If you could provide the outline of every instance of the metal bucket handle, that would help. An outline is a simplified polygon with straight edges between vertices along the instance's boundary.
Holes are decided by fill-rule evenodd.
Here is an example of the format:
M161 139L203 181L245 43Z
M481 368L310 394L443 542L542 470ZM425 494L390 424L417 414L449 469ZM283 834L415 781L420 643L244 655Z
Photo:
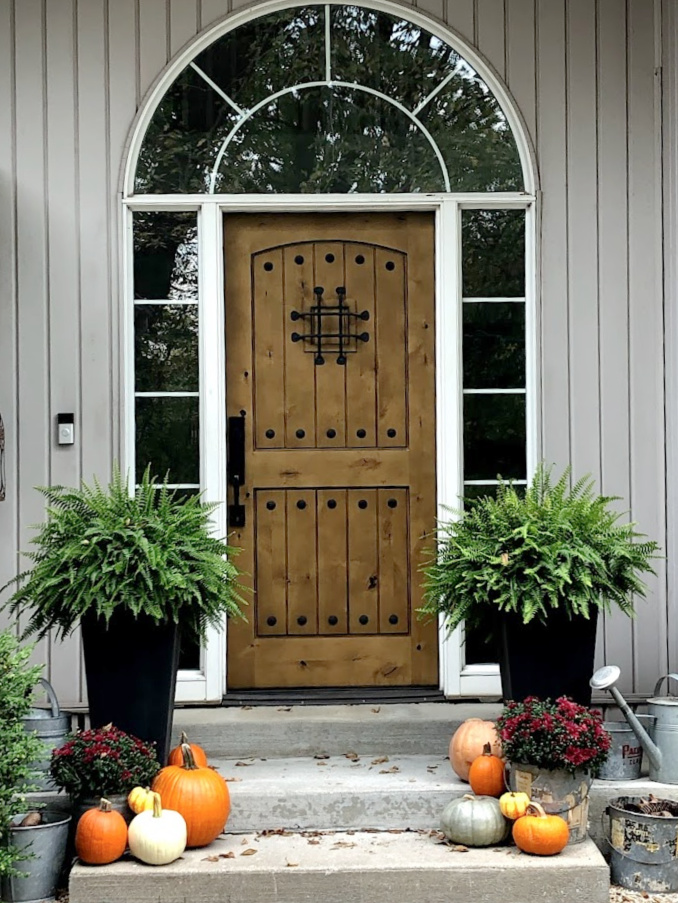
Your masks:
M638 860L633 858L630 854L623 851L614 846L611 839L611 817L610 808L608 805L601 813L601 829L605 840L611 850L613 850L621 856L634 862L638 862ZM676 862L676 857L671 855L665 860L653 860L651 865L666 865ZM606 825L604 821L606 815L608 820Z
M659 694L662 683L666 680L670 678L678 682L678 673L672 672L659 678L655 686L653 694L656 698Z
M57 697L53 688L49 682L43 677L38 678L38 682L44 689L49 701L51 708L52 717L55 718L59 717L61 713Z

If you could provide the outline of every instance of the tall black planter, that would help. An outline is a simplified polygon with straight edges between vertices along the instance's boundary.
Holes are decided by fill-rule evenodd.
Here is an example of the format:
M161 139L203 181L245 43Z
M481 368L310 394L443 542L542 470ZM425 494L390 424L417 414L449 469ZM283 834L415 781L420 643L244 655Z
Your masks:
M155 742L160 763L166 763L169 750L179 654L179 629L175 624L158 625L148 616L134 617L129 611L123 609L114 612L107 626L105 620L88 613L81 621L91 727L100 727L109 723L148 742Z
M597 608L588 619L577 617L571 619L561 610L549 612L547 624L533 621L524 626L521 616L508 612L500 616L500 668L504 700L522 700L529 696L553 699L565 694L582 705L591 706L591 689L589 681L593 673L597 622Z

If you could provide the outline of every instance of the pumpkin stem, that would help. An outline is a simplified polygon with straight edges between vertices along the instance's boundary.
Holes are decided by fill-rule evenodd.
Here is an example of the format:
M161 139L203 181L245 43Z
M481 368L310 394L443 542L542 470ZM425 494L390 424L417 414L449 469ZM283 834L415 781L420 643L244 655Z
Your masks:
M153 818L160 818L162 815L161 797L159 793L155 792L153 794Z
M104 798L100 798L99 810L103 812L111 812L112 808L110 801Z
M188 770L196 770L199 766L196 765L193 753L189 744L182 742L181 747L183 762L183 767Z
M181 731L180 741L180 745L187 744L189 743L188 737L185 731Z
M531 801L526 810L525 814L542 818L545 818L547 814L539 802Z
M491 746L489 742L486 742L483 747L483 753L481 753L485 756L491 756L492 754Z

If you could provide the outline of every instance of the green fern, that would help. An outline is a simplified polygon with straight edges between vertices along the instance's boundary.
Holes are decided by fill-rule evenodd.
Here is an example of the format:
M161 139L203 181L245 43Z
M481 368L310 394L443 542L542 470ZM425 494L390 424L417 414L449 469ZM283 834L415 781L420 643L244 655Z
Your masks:
M627 616L634 613L634 596L645 596L645 587L640 575L654 572L649 561L657 556L658 544L650 540L643 542L633 523L620 523L620 515L609 507L618 498L595 495L593 479L584 476L570 489L570 468L554 483L551 477L551 468L540 465L524 495L509 481L500 480L495 497L487 496L469 501L467 509L451 511L452 518L439 524L436 532L437 548L424 566L424 604L419 613L426 617L442 614L450 632L463 622L471 626L479 624L493 612L517 612L526 624L536 618L544 622L552 609L565 609L570 616L590 617L593 610L617 605Z
M54 628L58 637L68 635L87 611L109 619L116 608L123 607L138 615L147 614L157 622L175 622L190 639L204 640L208 627L220 627L224 615L239 617L244 600L238 581L239 572L231 560L237 551L211 532L210 518L217 505L202 503L199 497L184 497L152 479L148 468L134 494L130 496L126 481L116 468L107 490L97 482L74 490L60 486L39 489L47 501L47 518L32 541L36 549L26 554L34 565L2 588L0 592L12 585L19 586L5 605L12 615L28 614L23 636L36 635L41 638Z

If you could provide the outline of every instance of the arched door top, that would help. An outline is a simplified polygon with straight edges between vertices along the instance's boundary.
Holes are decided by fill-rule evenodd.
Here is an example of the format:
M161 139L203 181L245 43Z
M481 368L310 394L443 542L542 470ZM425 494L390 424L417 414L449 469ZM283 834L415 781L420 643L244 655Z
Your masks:
M380 2L357 6L340 3L292 5L275 2L232 16L196 39L167 68L150 93L135 122L125 173L125 195L159 195L307 193L534 192L536 182L530 145L520 118L502 84L469 46L415 11Z

